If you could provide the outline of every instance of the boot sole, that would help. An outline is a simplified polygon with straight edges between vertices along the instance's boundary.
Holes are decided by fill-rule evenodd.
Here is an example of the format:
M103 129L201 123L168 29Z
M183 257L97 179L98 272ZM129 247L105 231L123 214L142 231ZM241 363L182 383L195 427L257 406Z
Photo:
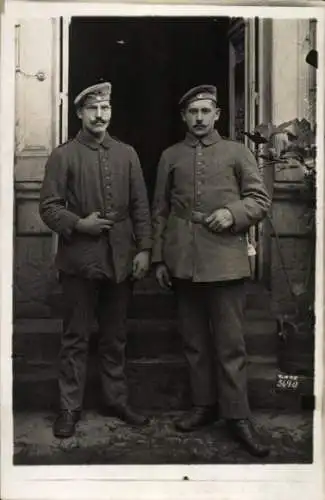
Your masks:
M140 423L141 422L132 422L122 418L122 417L117 416L114 418L117 418L123 422L130 426L137 427L144 427L148 425L149 425L150 421L149 419Z
M113 408L105 407L101 407L99 410L99 414L107 418L112 418L117 419L127 424L128 425L138 427L143 427L149 424L150 423L150 419L148 418L144 420L141 422L135 422L131 421L126 418Z
M242 443L247 452L251 455L258 458L264 458L268 456L270 454L270 450L269 450L262 452L257 452L250 449L243 443Z
M240 437L236 436L234 437L233 435L233 439L237 440L238 443L251 455L258 458L264 458L269 455L271 450L269 449L267 449L261 452L258 452L250 447L251 446L247 444L245 440L244 440Z
M180 432L187 433L193 432L200 429L212 426L216 421L217 420L213 420L206 423L201 424L194 427L188 428L184 428L180 427L176 424L174 424L175 429Z

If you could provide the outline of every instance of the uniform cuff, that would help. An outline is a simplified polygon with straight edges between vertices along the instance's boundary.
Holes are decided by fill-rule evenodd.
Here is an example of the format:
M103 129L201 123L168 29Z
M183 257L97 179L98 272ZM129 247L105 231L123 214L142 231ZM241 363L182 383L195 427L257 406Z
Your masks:
M162 250L156 246L152 250L152 262L153 264L163 262L162 254Z
M71 235L75 230L76 225L80 219L81 218L77 215L72 213L69 213L65 218L63 226L61 231L60 231L63 237L68 238L71 236Z
M238 232L245 230L249 225L246 214L245 213L243 209L243 205L241 200L237 201L229 204L224 207L229 210L233 216L234 222L231 228L233 231Z
M152 247L152 242L151 238L145 238L138 242L137 243L137 248L138 252L143 251L151 251Z

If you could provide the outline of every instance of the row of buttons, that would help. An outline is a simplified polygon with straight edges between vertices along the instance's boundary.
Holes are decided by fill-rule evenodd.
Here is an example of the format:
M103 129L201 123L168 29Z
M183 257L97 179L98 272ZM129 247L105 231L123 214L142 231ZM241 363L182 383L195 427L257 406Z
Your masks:
M108 161L107 152L103 150L103 153L100 153L100 163L102 168L103 166L104 174L104 178L105 200L105 208L106 206L105 215L106 217L110 217L112 208L113 208L112 203L111 181L110 170L108 165Z
M200 143L196 146L195 169L194 175L195 181L195 190L194 209L199 211L201 207L200 197L201 193L200 186L202 185L202 181L198 178L203 174L203 170L202 166L205 164L201 161L202 155L202 146ZM196 274L196 264L197 258L196 251L197 253L196 236L196 224L193 224L193 237L192 244L193 242L192 267L192 272L193 278Z
M198 144L196 148L196 157L195 166L196 170L195 174L196 178L200 177L204 174L204 170L205 164L202 160L203 153L202 152L202 145ZM196 205L198 209L201 206L200 197L202 193L201 189L200 189L203 183L203 181L199 179L197 181L198 190L197 188L196 193Z

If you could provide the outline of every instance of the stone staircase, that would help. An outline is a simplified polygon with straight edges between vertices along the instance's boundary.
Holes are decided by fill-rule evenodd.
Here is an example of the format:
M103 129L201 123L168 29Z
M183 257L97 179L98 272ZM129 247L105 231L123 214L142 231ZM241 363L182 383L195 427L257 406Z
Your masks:
M150 276L136 287L130 309L128 323L127 368L131 403L136 407L151 412L186 409L190 403L187 372L182 350L182 341L177 329L175 297L172 293L161 291ZM58 314L61 297L57 296L55 316L49 313L37 318L18 317L14 323L13 342L13 405L16 410L39 410L56 408L58 398L56 376L56 360L60 345L60 334L62 330L62 321ZM247 315L245 325L245 335L249 359L248 374L249 397L252 408L259 409L286 409L293 411L301 409L301 396L313 394L312 380L305 378L301 379L298 391L281 391L276 387L277 365L277 324L270 307L270 295L260 284L250 283L248 289ZM85 398L85 408L92 409L97 407L100 399L99 382L96 359L97 336L94 331L90 344L90 359Z

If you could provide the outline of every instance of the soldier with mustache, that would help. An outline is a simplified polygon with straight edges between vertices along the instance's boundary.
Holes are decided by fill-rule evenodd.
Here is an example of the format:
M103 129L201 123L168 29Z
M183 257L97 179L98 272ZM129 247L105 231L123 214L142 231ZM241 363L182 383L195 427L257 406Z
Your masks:
M111 116L111 83L105 82L86 88L75 99L74 104L82 126L75 138L54 150L47 162L40 200L40 216L47 226L59 235L58 249L56 261L63 290L65 307L64 324L59 361L59 371L60 411L53 427L54 436L61 438L72 436L81 414L86 375L88 340L96 318L99 330L99 365L102 385L103 403L110 413L133 425L144 425L148 421L129 407L125 371L126 317L133 279L143 279L149 268L152 241L150 215L146 189L137 153L132 147L112 138L107 131Z

